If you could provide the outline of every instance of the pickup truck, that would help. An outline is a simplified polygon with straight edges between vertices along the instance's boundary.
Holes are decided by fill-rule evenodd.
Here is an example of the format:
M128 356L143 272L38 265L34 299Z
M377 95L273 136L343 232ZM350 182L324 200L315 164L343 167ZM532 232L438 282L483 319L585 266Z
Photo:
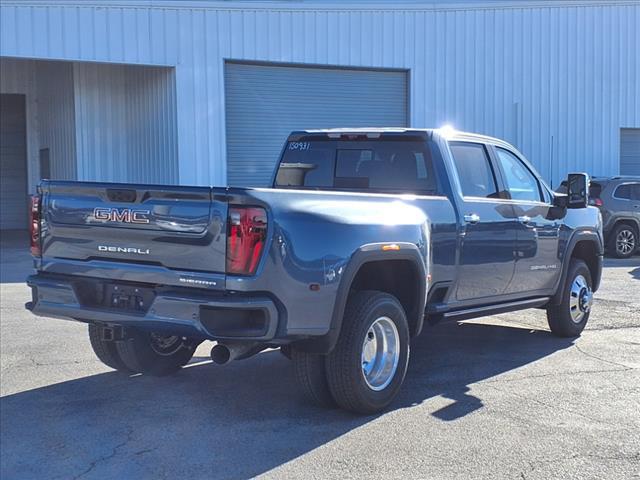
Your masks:
M411 338L421 333L423 326L446 320L456 321L530 308L546 309L550 330L558 336L578 336L586 325L601 276L603 241L600 211L587 205L588 177L584 174L569 174L567 195L554 193L525 158L511 145L495 138L448 130L382 128L296 131L287 138L270 188L197 187L54 181L42 181L31 207L31 248L37 273L27 278L33 297L26 307L37 315L87 322L89 340L99 360L119 371L158 375L176 372L190 360L197 346L206 339L216 341L210 355L217 365L251 356L268 348L279 348L290 359L302 392L315 403L369 415L387 407L397 395L407 371Z

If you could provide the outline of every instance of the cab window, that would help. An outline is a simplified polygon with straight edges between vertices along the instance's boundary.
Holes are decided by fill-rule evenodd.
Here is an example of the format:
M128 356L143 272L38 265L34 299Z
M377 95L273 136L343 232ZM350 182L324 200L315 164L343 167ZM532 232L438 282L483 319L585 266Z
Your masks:
M476 197L495 198L499 197L496 179L487 154L485 146L481 144L464 142L450 142L450 148L462 191L463 196L470 197Z
M497 147L496 149L498 165L502 173L506 189L511 199L515 200L532 201L541 201L540 187L537 179L521 160L512 153L504 149Z

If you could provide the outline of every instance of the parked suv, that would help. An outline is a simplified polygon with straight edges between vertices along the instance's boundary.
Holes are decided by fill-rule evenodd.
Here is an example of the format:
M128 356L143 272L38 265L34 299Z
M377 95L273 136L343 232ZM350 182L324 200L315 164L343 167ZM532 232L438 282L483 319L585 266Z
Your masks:
M598 207L602 215L605 241L608 253L619 258L628 258L638 251L640 244L640 177L634 176L619 176L615 177L592 177L589 190L589 204ZM567 193L566 181L563 181L557 191L559 193Z
M591 182L590 191L590 204L596 206L600 209L603 220L603 227L607 249L609 253L619 258L627 258L633 255L637 251L640 244L640 177L620 177L606 178L594 177Z

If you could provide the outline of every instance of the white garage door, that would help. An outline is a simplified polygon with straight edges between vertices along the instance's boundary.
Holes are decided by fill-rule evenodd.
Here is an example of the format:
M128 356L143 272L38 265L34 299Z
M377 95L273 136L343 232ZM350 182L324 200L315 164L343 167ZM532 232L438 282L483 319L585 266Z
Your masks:
M0 100L0 229L23 229L27 227L28 219L28 213L26 151L26 130L25 99L24 95L2 94Z
M381 126L402 127L407 125L407 80L405 71L362 70L227 63L225 69L227 147L228 167L228 184L238 186L266 186L270 183L274 168L287 135L292 131L315 128Z
M640 176L640 128L627 128L621 129L620 152L620 173L623 175L633 175Z

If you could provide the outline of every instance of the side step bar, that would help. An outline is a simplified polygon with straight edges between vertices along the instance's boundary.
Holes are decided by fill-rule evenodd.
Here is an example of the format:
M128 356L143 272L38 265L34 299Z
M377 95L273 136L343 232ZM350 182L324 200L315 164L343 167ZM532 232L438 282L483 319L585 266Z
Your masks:
M551 297L538 297L538 298L484 306L454 311L446 312L442 314L442 318L448 320L453 320L458 321L509 312L531 308L536 308L541 307L550 301Z

